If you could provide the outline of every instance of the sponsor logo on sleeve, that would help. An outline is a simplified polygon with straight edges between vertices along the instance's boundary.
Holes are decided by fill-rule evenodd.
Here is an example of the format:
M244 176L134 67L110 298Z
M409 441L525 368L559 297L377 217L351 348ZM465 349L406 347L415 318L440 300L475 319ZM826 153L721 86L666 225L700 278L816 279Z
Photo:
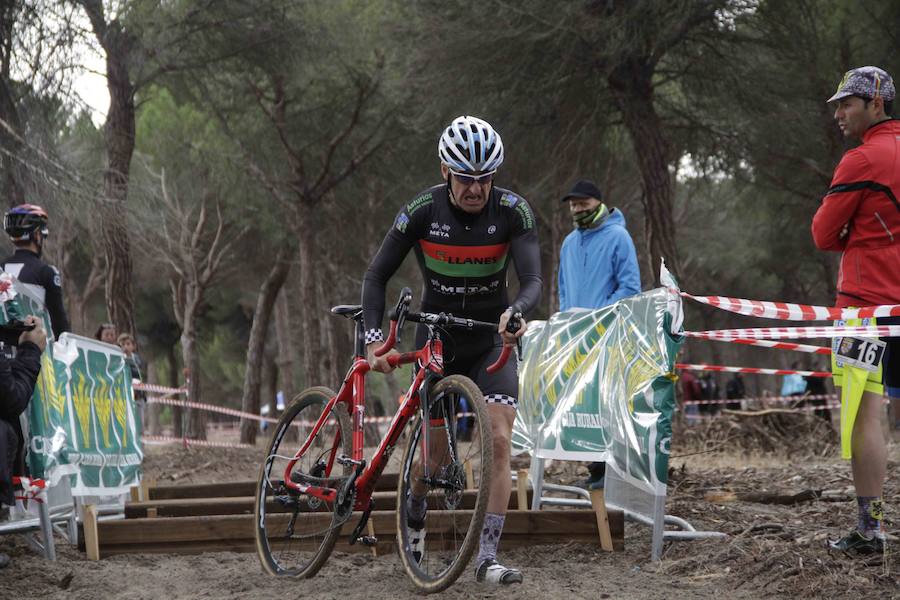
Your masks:
M402 233L405 233L410 220L408 215L405 213L399 213L401 214L397 217L395 225L396 229Z
M411 216L419 209L432 203L432 193L429 192L418 197L408 204L406 208L406 211L409 216Z

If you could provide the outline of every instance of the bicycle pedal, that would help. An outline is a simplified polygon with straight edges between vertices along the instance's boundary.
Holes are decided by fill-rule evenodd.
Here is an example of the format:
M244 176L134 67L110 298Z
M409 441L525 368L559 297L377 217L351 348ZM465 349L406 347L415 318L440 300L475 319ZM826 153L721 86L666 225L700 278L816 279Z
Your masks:
M345 455L341 455L335 459L337 463L343 466L359 466L364 464L364 460L355 460Z
M373 547L377 545L377 538L374 536L367 535L361 537L360 540L363 545L369 547Z

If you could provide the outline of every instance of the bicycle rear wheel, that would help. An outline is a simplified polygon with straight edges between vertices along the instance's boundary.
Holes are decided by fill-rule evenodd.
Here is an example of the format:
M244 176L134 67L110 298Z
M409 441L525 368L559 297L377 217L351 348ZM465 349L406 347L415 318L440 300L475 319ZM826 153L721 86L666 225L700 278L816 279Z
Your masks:
M424 421L420 415L407 441L398 486L397 513L398 548L404 569L420 592L433 593L448 588L465 569L478 543L489 496L492 459L491 427L482 393L468 377L453 375L442 379L432 386L429 395L430 419ZM427 509L422 520L410 514L410 495L425 499ZM424 471L425 431L428 427L427 461L429 468ZM468 413L459 413L460 402L463 398L468 402ZM466 441L459 439L458 429L467 428Z
M350 471L334 461L340 454L349 454L351 445L349 416L343 404L335 405L334 413L310 441L313 429L334 392L324 387L312 387L296 396L275 427L259 472L255 504L255 536L258 555L265 570L274 576L310 577L316 574L331 553L340 530L340 523L334 524L335 504L313 496L299 493L284 485L285 469L298 450L309 440L309 448L298 458L290 476L296 482L302 474L320 478L343 479Z

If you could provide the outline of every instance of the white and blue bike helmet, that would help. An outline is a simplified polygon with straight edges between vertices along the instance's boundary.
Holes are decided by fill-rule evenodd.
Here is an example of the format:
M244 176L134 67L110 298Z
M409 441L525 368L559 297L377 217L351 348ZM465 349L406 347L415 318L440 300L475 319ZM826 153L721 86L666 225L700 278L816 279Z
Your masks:
M500 135L484 120L470 116L459 116L445 129L439 141L438 152L441 162L454 171L469 173L482 173L493 172L503 163L504 151Z

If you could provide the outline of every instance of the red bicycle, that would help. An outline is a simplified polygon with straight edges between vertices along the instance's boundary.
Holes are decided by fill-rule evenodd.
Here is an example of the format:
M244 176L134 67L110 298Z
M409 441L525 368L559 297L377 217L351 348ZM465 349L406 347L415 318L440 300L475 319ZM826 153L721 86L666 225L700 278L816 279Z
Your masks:
M255 536L259 556L265 571L278 576L311 577L319 571L332 551L342 529L357 513L358 519L349 536L349 543L376 544L377 540L363 534L374 503L372 492L408 423L413 421L400 467L397 494L397 543L403 567L419 590L428 594L448 588L465 569L478 542L489 495L492 458L491 427L481 391L469 378L459 375L444 376L441 331L446 328L497 330L498 324L433 313L415 313L408 310L413 295L406 287L392 313L390 335L376 353L381 356L393 347L405 321L426 324L429 338L421 349L387 357L393 366L416 363L419 368L388 429L369 462L363 458L365 375L371 369L365 357L362 306L337 305L330 312L355 320L355 358L337 394L325 387L312 387L299 394L283 414L273 432L259 475L255 505ZM415 491L416 498L427 498L423 530L408 530L407 498ZM504 365L511 351L507 346L488 372L494 372ZM467 435L458 435L464 427Z

